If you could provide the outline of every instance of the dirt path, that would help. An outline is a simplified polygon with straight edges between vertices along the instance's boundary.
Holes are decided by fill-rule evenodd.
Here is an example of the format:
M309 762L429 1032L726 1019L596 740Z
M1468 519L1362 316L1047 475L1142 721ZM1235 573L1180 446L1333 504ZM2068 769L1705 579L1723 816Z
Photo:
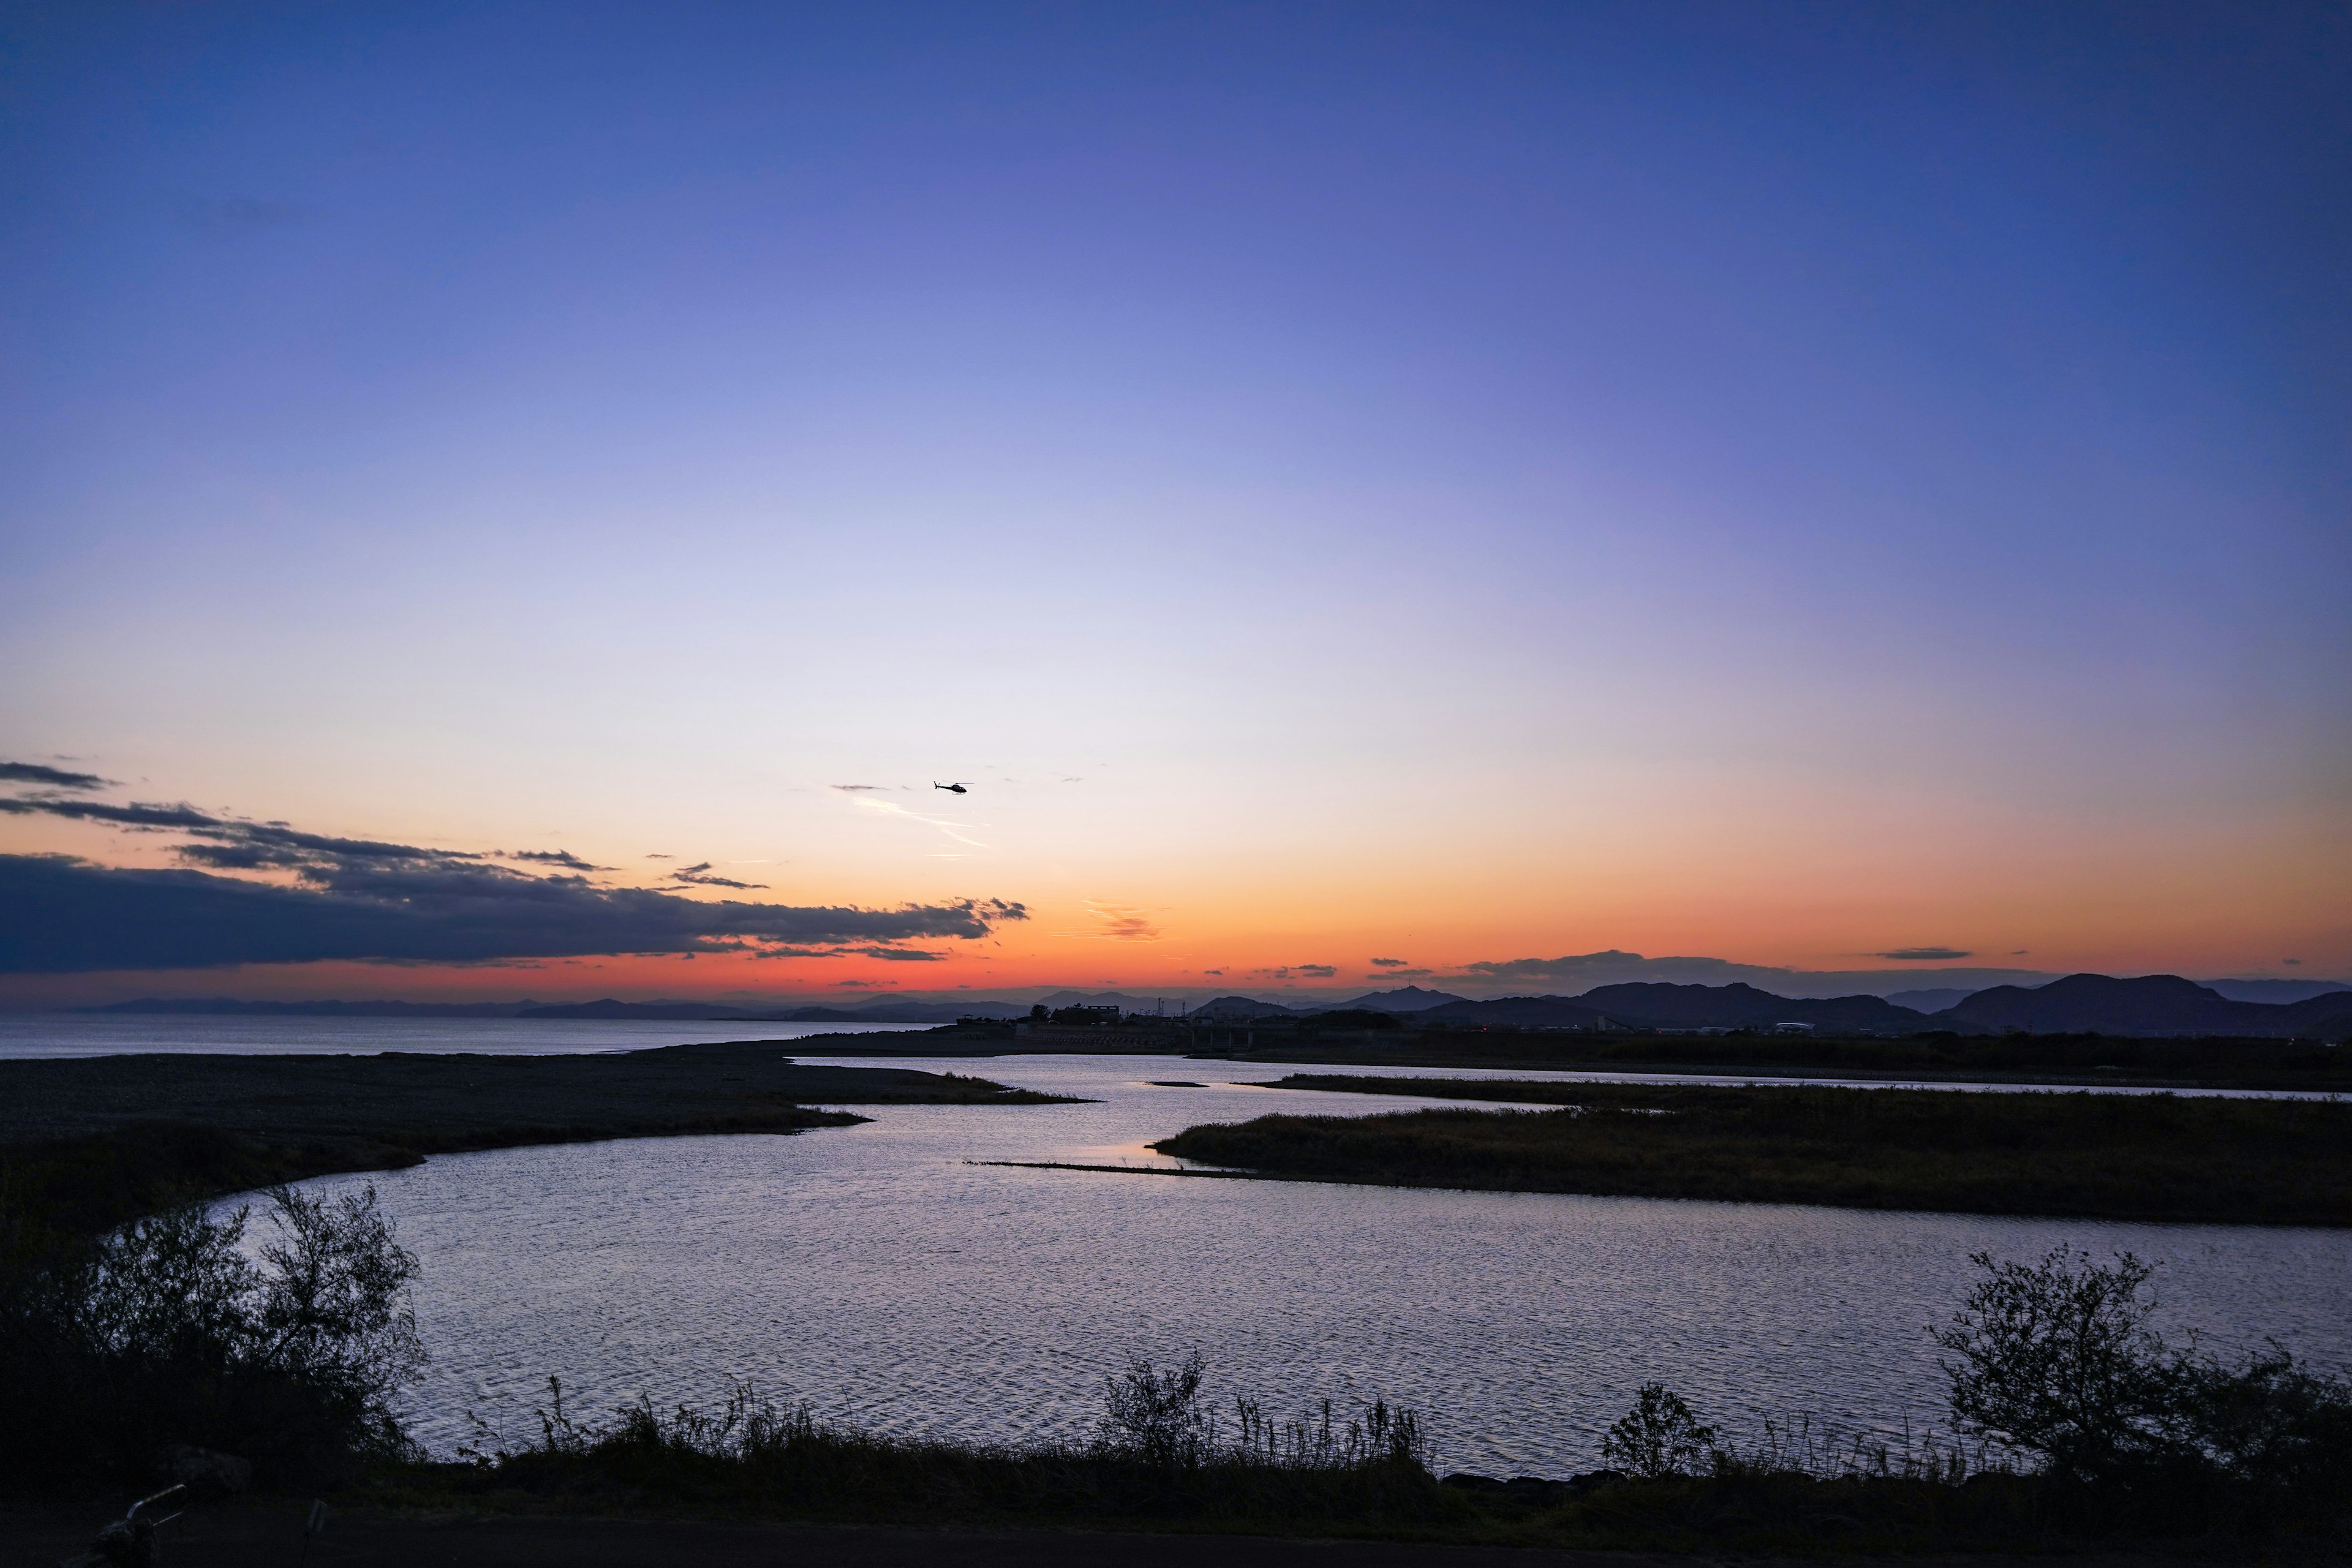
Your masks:
M1206 1559L1220 1568L1694 1568L1709 1558L1255 1537L742 1524L542 1518L446 1521L338 1512L303 1556L304 1504L259 1502L188 1517L167 1527L163 1562L171 1568L1199 1568ZM0 1568L49 1568L87 1547L95 1521L87 1511L0 1510ZM2019 1558L1905 1559L1904 1568L2015 1568ZM2066 1568L2137 1568L2146 1558L2070 1557ZM1839 1568L1873 1568L1864 1559L1839 1559ZM1742 1558L1741 1568L1771 1568L1766 1559Z

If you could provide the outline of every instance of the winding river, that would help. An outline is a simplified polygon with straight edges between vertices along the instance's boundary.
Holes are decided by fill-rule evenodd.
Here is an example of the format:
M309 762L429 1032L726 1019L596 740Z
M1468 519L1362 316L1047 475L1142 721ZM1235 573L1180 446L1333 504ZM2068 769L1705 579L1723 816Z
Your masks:
M1423 1101L1251 1088L1288 1069L1169 1058L1024 1057L893 1063L988 1077L1093 1102L1046 1107L858 1107L870 1124L788 1137L709 1137L532 1148L438 1158L413 1170L313 1183L332 1191L372 1181L425 1266L417 1311L435 1363L411 1402L418 1436L444 1455L485 1428L521 1436L554 1373L573 1410L714 1398L740 1378L772 1397L879 1431L1003 1440L1083 1434L1098 1410L1103 1379L1136 1354L1166 1360L1200 1349L1216 1397L1252 1396L1276 1413L1379 1395L1423 1411L1440 1464L1507 1474L1590 1468L1599 1436L1645 1380L1664 1380L1733 1433L1754 1436L1767 1418L1916 1433L1938 1422L1942 1401L1927 1326L1948 1316L1971 1282L1970 1252L2029 1258L2063 1244L2158 1259L2164 1325L2226 1349L2271 1337L2339 1372L2352 1363L2352 1232L1849 1211L1800 1206L1183 1179L982 1164L994 1160L1166 1164L1144 1144L1190 1124L1285 1110L1370 1114Z

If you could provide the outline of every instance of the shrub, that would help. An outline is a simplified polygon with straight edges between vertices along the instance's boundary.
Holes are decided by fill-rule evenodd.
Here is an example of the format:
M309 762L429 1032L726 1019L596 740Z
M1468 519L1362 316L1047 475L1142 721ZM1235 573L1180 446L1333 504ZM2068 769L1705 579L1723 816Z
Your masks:
M2103 1475L2156 1440L2162 1422L2164 1344L2146 1325L2155 1307L2144 1291L2152 1268L2128 1252L2105 1266L2060 1247L2036 1264L1996 1263L1987 1252L1971 1257L1990 1277L1979 1282L1949 1325L1932 1336L1955 1359L1942 1363L1951 1411L1962 1426L2034 1456L2055 1474L2080 1479Z
M1650 1383L1639 1389L1635 1406L1612 1426L1601 1445L1605 1464L1641 1479L1700 1474L1716 1468L1719 1454L1715 1428L1700 1424L1685 1402L1661 1384Z
M1198 1465L1208 1447L1209 1432L1199 1397L1205 1364L1196 1350L1181 1365L1163 1373L1147 1359L1134 1358L1125 1374L1106 1379L1106 1410L1098 1429L1098 1443L1106 1451L1157 1466Z
M2089 1496L2122 1502L2172 1529L2240 1529L2287 1520L2342 1514L2352 1500L2352 1384L2314 1372L2276 1345L2231 1364L2189 1346L2176 1350L2152 1330L2151 1267L2126 1252L2106 1265L2061 1247L2034 1264L1997 1263L1986 1253L1972 1255L1986 1275L1935 1341L1953 1358L1941 1363L1958 1426L2032 1457L2047 1478Z
M12 1474L29 1479L144 1479L168 1448L182 1443L249 1458L261 1477L290 1482L330 1478L361 1457L397 1455L408 1447L390 1401L425 1361L404 1292L417 1268L377 1208L374 1190L331 1203L279 1186L267 1194L272 1234L247 1255L248 1208L211 1215L196 1205L177 1205L98 1239L65 1237L14 1224L0 1270L0 1401L13 1415L0 1433L0 1452Z

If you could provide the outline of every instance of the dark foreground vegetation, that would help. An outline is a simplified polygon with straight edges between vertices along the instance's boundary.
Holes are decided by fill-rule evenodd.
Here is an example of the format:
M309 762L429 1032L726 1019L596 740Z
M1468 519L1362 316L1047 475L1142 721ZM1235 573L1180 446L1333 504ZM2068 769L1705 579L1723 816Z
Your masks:
M2274 1352L2231 1363L2169 1345L2148 1329L2150 1269L2127 1254L2104 1263L2062 1250L2029 1265L1979 1258L1981 1282L1935 1338L1943 1352L1951 1427L1906 1444L1778 1424L1743 1441L1708 1426L1664 1384L1650 1384L1599 1444L1600 1468L1560 1478L1436 1475L1419 1415L1382 1404L1277 1421L1246 1400L1221 1409L1207 1397L1200 1356L1171 1369L1139 1362L1108 1383L1097 1431L1073 1441L1001 1447L882 1437L769 1405L743 1388L715 1410L634 1408L599 1424L567 1416L554 1384L535 1439L508 1449L485 1443L459 1464L379 1466L365 1493L382 1506L555 1513L624 1508L679 1517L1239 1532L1584 1548L1809 1552L2081 1550L2096 1544L2330 1554L2352 1542L2352 1388Z
M0 1250L0 1493L90 1499L92 1523L174 1477L187 1486L172 1505L202 1507L242 1485L409 1517L588 1515L994 1528L1153 1530L1676 1551L1880 1552L2178 1548L2277 1556L2337 1555L2352 1540L2352 1389L2276 1352L2231 1362L2167 1344L2149 1331L2148 1268L2126 1255L2105 1263L2061 1251L2032 1265L1981 1258L1983 1279L1937 1337L1949 1393L1949 1434L1904 1445L1780 1425L1741 1440L1709 1426L1664 1384L1650 1384L1599 1445L1599 1468L1556 1478L1433 1474L1422 1416L1384 1404L1282 1420L1252 1403L1213 1404L1199 1355L1173 1368L1139 1363L1108 1382L1097 1430L1065 1441L1000 1447L875 1436L765 1404L743 1388L714 1409L637 1407L597 1422L567 1414L557 1384L529 1441L478 1441L455 1462L428 1461L403 1436L396 1398L424 1357L404 1298L416 1267L368 1193L332 1204L278 1190L261 1218L182 1206L97 1238L12 1224Z
M2352 1102L2053 1092L2013 1093L1813 1087L1718 1087L1292 1075L1278 1087L1555 1104L1559 1110L1425 1110L1376 1117L1265 1116L1244 1123L1195 1126L1152 1146L1169 1155L1271 1176L1384 1184L2149 1220L2352 1226Z
M0 1211L0 1472L21 1488L65 1491L97 1481L161 1481L188 1455L232 1455L237 1467L278 1486L316 1486L351 1478L362 1464L411 1456L390 1403L425 1361L404 1292L417 1268L368 1193L334 1203L277 1188L257 1235L249 1207L217 1215L184 1204L96 1238L41 1225L20 1211Z
M0 1061L0 1202L68 1229L100 1229L184 1198L219 1195L320 1174L405 1167L433 1153L621 1138L717 1133L782 1133L856 1123L862 1118L811 1106L905 1103L1012 1104L1046 1102L1054 1098L972 1078L887 1068L798 1066L781 1042L743 1042L590 1055L523 1057L482 1055L272 1056L161 1055Z

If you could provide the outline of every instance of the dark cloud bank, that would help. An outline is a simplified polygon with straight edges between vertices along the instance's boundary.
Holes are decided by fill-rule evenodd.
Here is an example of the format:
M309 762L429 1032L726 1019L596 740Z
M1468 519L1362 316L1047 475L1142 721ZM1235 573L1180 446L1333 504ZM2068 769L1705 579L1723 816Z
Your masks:
M48 816L194 838L174 851L192 869L111 869L69 856L0 856L0 973L51 973L343 960L407 963L473 963L603 954L737 952L774 957L857 954L898 960L935 956L900 943L985 936L996 922L1027 918L1021 904L970 899L888 910L697 900L667 891L599 887L580 875L530 876L473 854L304 833L287 825L219 816L187 805L130 805L35 796L0 799L0 814ZM290 873L294 886L247 880L221 871Z
M1820 998L1864 993L1882 995L1906 986L1957 986L1973 989L2011 984L2031 984L2054 977L2040 972L2004 968L1944 968L1942 960L1970 955L1949 948L1900 950L1881 957L1935 960L1935 968L1841 971L1812 971L1744 963L1705 956L1644 958L1642 954L1616 950L1556 957L1473 963L1436 978L1442 984L1474 988L1482 994L1545 990L1574 994L1602 985L1643 982L1719 986L1741 982L1785 997Z

